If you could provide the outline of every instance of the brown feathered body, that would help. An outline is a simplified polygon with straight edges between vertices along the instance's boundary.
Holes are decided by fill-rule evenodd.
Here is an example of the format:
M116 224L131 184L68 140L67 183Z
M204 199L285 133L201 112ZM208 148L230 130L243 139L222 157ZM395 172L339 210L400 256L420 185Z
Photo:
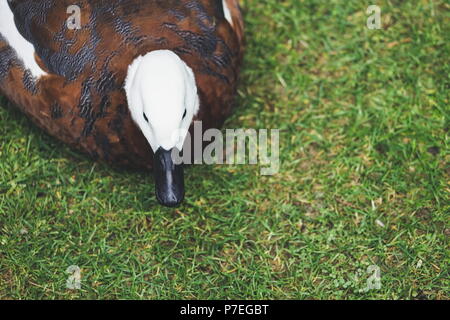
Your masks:
M195 119L203 121L203 129L220 127L232 109L242 57L243 23L237 0L227 0L233 20L233 25L225 19L221 8L221 1L203 0L79 0L75 3L81 8L81 30L72 30L67 27L67 8L74 3L72 0L15 0L10 2L17 28L25 39L34 45L37 64L48 74L37 80L26 70L14 51L4 39L0 37L0 93L5 96L34 122L54 137L96 158L121 166L140 168L151 168L152 151L146 139L131 118L123 86L128 67L135 58L155 50L172 50L191 67L195 74L200 102L200 109Z

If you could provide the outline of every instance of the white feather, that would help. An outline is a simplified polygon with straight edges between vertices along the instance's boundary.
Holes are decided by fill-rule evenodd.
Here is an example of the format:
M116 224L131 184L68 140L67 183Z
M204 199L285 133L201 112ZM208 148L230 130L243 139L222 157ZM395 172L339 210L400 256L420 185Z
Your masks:
M23 37L18 31L14 21L14 16L8 4L8 0L0 0L0 33L4 39L8 42L9 46L13 48L16 52L18 58L22 60L25 68L29 70L34 77L39 78L42 76L46 75L46 72L41 69L37 63L35 59L34 52L35 54L34 46Z
M233 22L231 12L227 4L226 0L223 0L223 5L225 17L232 26L233 26Z

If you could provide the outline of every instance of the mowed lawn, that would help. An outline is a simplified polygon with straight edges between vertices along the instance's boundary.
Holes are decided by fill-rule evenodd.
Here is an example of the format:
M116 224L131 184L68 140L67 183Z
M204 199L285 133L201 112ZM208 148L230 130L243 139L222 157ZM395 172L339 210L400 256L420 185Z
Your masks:
M449 101L450 5L445 0L376 1L381 8L382 30L368 30L366 9L373 1L249 0L244 3L247 31L247 51L236 111L226 124L226 128L280 128L281 168L276 176L260 176L259 166L192 166L186 170L187 200L179 209L163 208L156 203L152 174L117 170L78 154L39 130L2 98L0 112L0 299L98 298L103 299L228 299L446 299L450 298L449 273ZM65 287L70 265L81 268L81 290L70 290ZM381 281L376 280L378 267Z

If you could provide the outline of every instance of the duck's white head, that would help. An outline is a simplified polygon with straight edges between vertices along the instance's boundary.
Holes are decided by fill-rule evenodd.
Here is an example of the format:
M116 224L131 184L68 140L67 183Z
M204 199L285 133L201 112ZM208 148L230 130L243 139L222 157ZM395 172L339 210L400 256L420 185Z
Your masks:
M171 155L175 148L181 151L187 133L194 116L199 110L199 101L194 73L190 67L177 55L173 52L168 50L158 50L136 58L129 67L125 83L125 89L131 116L148 141L155 155L154 168L157 198L163 205L174 206L179 204L184 196L184 184L182 167L174 164Z
M158 50L136 58L129 67L125 85L129 108L133 119L137 124L147 139L154 152L161 148L169 150L175 147L181 150L187 132L194 116L198 112L199 102L194 74L191 68L173 52L169 50Z

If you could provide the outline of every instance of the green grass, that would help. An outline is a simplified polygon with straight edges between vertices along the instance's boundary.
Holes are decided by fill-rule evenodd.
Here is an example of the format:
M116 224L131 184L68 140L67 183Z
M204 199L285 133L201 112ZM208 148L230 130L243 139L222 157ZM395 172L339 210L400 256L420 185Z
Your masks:
M103 299L238 298L273 299L449 299L449 138L449 100L450 6L444 0L388 1L247 0L244 7L247 26L247 52L237 110L225 127L232 128L281 128L281 170L277 176L262 177L257 166L194 166L187 170L187 201L178 209L161 208L154 200L152 175L116 170L77 154L39 130L2 99L0 113L0 299L98 298ZM374 2L382 7L383 30L366 29L366 7ZM71 264L82 267L82 291L66 290L67 269ZM369 276L365 271L371 264L381 268L381 289L361 293Z

